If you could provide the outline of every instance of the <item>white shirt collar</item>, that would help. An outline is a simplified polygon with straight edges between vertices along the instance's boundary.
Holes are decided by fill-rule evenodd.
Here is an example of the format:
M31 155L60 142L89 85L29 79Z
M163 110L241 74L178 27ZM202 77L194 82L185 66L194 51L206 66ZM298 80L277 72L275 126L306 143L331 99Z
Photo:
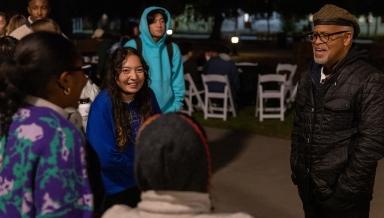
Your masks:
M62 108L61 107L50 102L42 98L37 97L28 95L24 101L34 106L41 107L46 107L51 109L55 111L64 117L68 117L68 113Z
M321 70L321 74L320 83L324 83L324 82L327 77L327 75L325 75L323 71L324 71L324 67L322 67Z
M170 213L174 214L195 213L209 213L211 210L211 203L210 198L208 193L204 193L183 191L159 191L149 190L141 193L141 200L138 205L138 209L140 210L158 213Z
M28 16L27 21L28 19L29 24L32 24L34 22L31 17L32 16Z

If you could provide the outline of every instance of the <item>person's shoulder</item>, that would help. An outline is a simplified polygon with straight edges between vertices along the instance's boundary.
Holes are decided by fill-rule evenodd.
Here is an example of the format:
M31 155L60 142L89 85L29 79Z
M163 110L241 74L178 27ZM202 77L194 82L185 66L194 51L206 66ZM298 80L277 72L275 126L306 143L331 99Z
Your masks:
M130 47L137 48L137 40L142 40L138 37L133 37L135 38L132 38L128 40L124 43L122 43L123 45L121 46L126 47Z
M30 119L37 119L35 120L40 121L45 120L41 118L44 117L51 117L53 118L66 120L66 118L56 111L48 107L32 106L28 106L30 107L21 108L17 113L17 115L26 116L24 115L28 114Z
M32 33L33 32L30 27L29 27L25 24L21 26L12 31L9 35L19 40L25 36Z
M164 44L168 45L172 45L174 47L172 48L180 49L179 45L175 42L173 41L169 41Z
M132 217L134 218L135 211L136 210L132 208L125 205L114 205L105 212L102 216L102 218L121 218Z
M111 98L108 90L106 89L102 89L102 91L101 89L95 98L93 102L94 103L98 104L102 104L106 102Z
M47 107L27 106L29 107L20 108L13 117L14 122L16 122L16 128L29 128L36 129L34 134L40 131L41 133L46 132L55 131L58 129L68 128L71 129L77 128L61 114L52 109Z
M237 212L239 213L217 213L203 214L195 216L195 218L252 218L254 217L250 215L242 212Z
M346 73L348 73L350 79L355 81L358 83L362 83L371 81L372 79L376 80L378 79L384 82L384 75L383 71L366 59L359 59L354 62L350 64L350 66L344 68Z
M91 106L90 110L93 111L98 111L103 113L106 112L110 112L108 111L112 110L112 98L109 91L106 89L102 89L91 104Z

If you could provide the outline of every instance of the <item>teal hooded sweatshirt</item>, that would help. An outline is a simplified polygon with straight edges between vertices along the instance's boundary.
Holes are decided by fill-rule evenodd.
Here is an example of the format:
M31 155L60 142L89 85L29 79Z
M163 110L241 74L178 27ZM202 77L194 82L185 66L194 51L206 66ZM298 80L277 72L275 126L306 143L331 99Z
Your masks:
M185 89L182 58L179 47L174 43L172 43L173 48L172 67L171 67L167 50L167 46L165 42L167 36L165 33L160 40L156 42L151 36L147 20L147 14L153 10L160 9L164 11L167 17L166 30L171 27L171 17L169 13L166 9L159 7L153 6L145 9L142 14L139 26L140 32L140 36L142 43L142 54L149 67L150 83L150 87L154 92L162 112L175 112L180 110L183 104ZM124 47L132 47L136 48L136 43L134 39L132 39L125 44Z

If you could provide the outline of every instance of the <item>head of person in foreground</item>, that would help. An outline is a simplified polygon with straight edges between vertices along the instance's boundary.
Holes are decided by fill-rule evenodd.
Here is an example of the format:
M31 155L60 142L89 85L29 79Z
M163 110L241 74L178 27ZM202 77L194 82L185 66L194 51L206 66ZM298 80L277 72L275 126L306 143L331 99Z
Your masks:
M169 114L157 115L148 119L143 125L138 137L136 148L135 170L137 182L142 191L152 190L173 191L186 191L208 193L209 189L211 173L211 164L210 149L208 145L206 135L202 127L189 116L179 113L167 113Z

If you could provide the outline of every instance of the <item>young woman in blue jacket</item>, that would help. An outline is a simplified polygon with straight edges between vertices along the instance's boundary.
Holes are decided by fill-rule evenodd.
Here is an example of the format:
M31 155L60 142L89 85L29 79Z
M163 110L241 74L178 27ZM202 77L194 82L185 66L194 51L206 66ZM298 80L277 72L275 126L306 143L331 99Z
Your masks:
M102 211L115 204L125 204L131 206L135 206L140 199L140 192L135 181L133 173L134 153L135 137L140 126L147 117L160 112L159 106L153 92L148 85L148 67L140 54L133 48L128 47L126 48L118 48L111 56L107 77L107 81L104 88L95 99L91 106L86 131L88 141L97 154L100 164L100 170L105 194Z

